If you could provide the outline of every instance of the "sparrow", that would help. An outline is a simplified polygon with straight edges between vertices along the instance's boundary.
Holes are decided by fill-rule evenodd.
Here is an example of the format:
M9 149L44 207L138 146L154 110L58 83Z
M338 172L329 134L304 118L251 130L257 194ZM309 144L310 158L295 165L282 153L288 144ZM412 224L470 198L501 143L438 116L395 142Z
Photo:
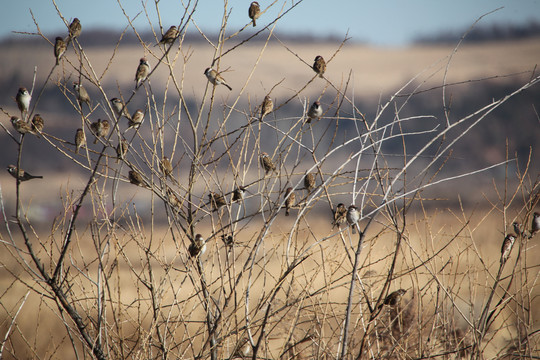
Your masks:
M74 18L70 25L69 26L69 31L68 42L73 39L80 36L82 29L82 27L78 18Z
M31 96L27 90L27 89L23 87L19 88L19 89L15 99L16 99L17 104L22 116L24 117L23 114L28 112L30 106Z
M232 247L234 244L234 240L232 235L228 235L222 234L221 237L222 240L227 247Z
M249 18L252 19L253 23L253 27L257 26L256 25L256 19L258 19L260 15L260 7L258 2L257 1L253 1L250 5L248 12Z
M235 189L233 193L232 202L236 202L241 200L244 198L244 194L246 190L244 187L240 186Z
M151 71L151 67L147 61L148 60L144 57L140 59L140 62L137 69L135 77L136 85L136 89L140 87L140 86L147 78Z
M505 238L502 245L501 250L501 256L500 260L501 264L506 262L511 252L513 245L515 241L515 236L510 234L508 234Z
M73 88L76 94L77 101L79 102L79 106L83 107L82 106L82 103L86 103L90 108L90 98L87 91L83 86L83 85L78 82L74 82L73 84Z
M16 131L22 134L30 133L35 135L36 134L32 129L32 127L18 117L14 116L11 117L11 122Z
M169 204L173 207L178 207L180 204L180 200L172 190L168 188L167 191L168 198Z
M512 223L514 231L518 236L523 236L523 232L521 224L519 222L516 221Z
M142 177L138 172L134 170L130 170L129 173L129 179L130 183L139 186L144 186L144 182Z
M210 203L213 211L217 210L222 207L226 205L226 202L223 196L218 194L214 192L210 192L209 197Z
M267 94L264 99L261 105L261 110L260 121L263 121L264 116L265 116L273 111L274 104L273 103L272 99Z
M43 131L44 125L44 121L40 114L35 114L32 119L31 122L31 127L34 132L40 133Z
M326 63L322 56L318 55L315 59L312 67L315 72L319 75L319 77L323 78L323 74L325 73L326 69Z
M61 57L65 54L67 47L62 37L56 37L55 42L54 49L54 53L56 60L56 65L59 65L59 61Z
M171 26L162 37L162 38L159 43L162 44L172 44L174 41L178 36L178 31L176 26Z
M346 214L346 218L348 223L352 226L352 234L356 234L356 229L358 226L357 222L358 223L360 217L356 206L354 205L350 205Z
M90 127L91 129L94 133L96 137L93 143L95 144L98 142L98 138L100 137L105 138L108 134L110 130L110 126L108 120L104 120L98 119L98 121L91 124Z
M12 176L20 181L25 181L38 178L42 179L44 177L42 176L34 176L30 174L22 169L19 169L17 177L17 167L13 165L8 165L7 170Z
M316 184L315 175L312 173L307 173L304 178L304 186L310 193L315 187L315 182Z
M286 198L285 203L285 209L286 207L285 215L288 216L290 215L290 210L295 204L295 194L292 187L288 187L286 190L284 197Z
M205 253L206 249L206 242L204 238L203 238L201 234L196 234L195 239L193 240L188 248L188 251L191 257L196 257L201 255Z
M533 214L533 218L531 226L531 238L537 233L540 231L540 213L536 212Z
M347 213L347 209L343 203L339 203L336 208L334 215L333 228L337 227L340 228L342 223L343 224L347 221L346 217Z
M272 171L276 172L276 168L269 156L266 152L262 152L260 156L260 162L264 169L265 169L266 175Z
M204 73L208 79L208 81L215 85L219 85L222 84L228 88L229 90L233 90L232 89L224 79L221 75L211 68L210 67L206 69Z
M310 124L313 119L320 119L323 113L322 108L319 101L315 101L309 109L307 114L308 118L306 122Z
M119 142L116 148L116 155L117 153L116 163L120 162L118 161L124 159L124 157L127 152L128 148L128 144L126 140L122 138Z
M399 289L391 293L384 299L383 303L378 306L379 310L383 305L387 305L393 307L394 307L399 304L400 301L402 297L406 292L408 290L403 289Z
M137 109L129 120L128 125L129 125L127 129L128 130L132 128L138 129L140 126L144 118L144 114L143 110L139 109Z
M173 169L173 168L169 160L166 156L164 156L159 165L161 171L165 177L171 176Z
M75 135L75 144L76 146L75 153L78 154L79 150L81 147L86 145L86 139L85 134L82 128L78 128Z
M115 98L111 98L110 101L117 117L119 119L123 116L130 120L131 118L126 107L121 99Z

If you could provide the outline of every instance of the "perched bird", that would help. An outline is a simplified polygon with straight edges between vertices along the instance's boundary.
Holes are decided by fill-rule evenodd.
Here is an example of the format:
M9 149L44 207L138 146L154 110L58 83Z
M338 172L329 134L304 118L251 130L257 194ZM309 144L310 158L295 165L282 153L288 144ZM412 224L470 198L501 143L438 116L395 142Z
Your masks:
M130 183L139 186L144 186L144 182L142 177L138 172L134 170L130 170L129 173L129 179Z
M394 307L399 304L403 295L405 294L407 290L403 289L399 289L387 295L382 304L380 304L378 308L380 308L384 305L388 305L389 306Z
M93 143L95 144L98 142L98 138L100 137L105 138L108 134L110 130L110 125L107 119L104 120L98 119L98 121L91 124L90 127L91 129L94 133L96 137Z
M169 188L167 190L168 199L169 203L172 207L176 207L180 205L180 200L173 191Z
M86 139L85 134L82 128L78 128L75 135L75 144L76 146L75 153L78 154L79 150L81 147L86 145Z
M159 165L161 171L165 177L171 176L173 169L173 168L169 160L166 156L164 156Z
M162 38L159 43L162 44L172 44L174 41L178 36L178 31L176 26L171 26L162 37Z
M306 122L310 124L313 119L320 119L323 113L322 108L319 101L315 101L312 105L308 111L307 115L308 117Z
M205 74L209 82L210 82L215 85L219 85L222 84L228 88L229 90L233 90L232 89L229 85L224 79L221 75L211 68L210 67L205 70L204 74Z
M267 153L266 152L262 152L260 156L260 162L264 169L265 169L266 175L272 171L276 172L276 168L274 164Z
M127 130L133 128L138 129L140 126L144 118L144 114L143 110L139 109L137 109L133 114L131 118L129 119L128 128Z
M323 74L325 73L326 69L326 63L322 56L318 55L315 59L312 67L315 72L319 75L319 77L323 78Z
M260 7L258 2L257 1L253 1L250 5L248 12L249 18L252 19L253 23L253 27L257 26L256 25L256 20L259 18L260 14Z
M14 116L11 117L11 122L15 130L21 134L23 134L30 133L35 135L36 133L33 131L31 126L24 121L18 117Z
M56 65L59 65L59 61L61 57L65 54L67 47L67 46L62 37L56 37L55 42L54 49L54 53L56 60Z
M73 88L76 94L76 97L79 104L82 108L82 104L85 103L90 107L90 98L87 91L84 87L83 85L78 82L74 82L73 84Z
M81 23L80 22L78 18L74 18L70 25L69 26L69 31L68 42L75 38L79 37L81 33L82 29Z
M501 255L500 262L502 263L506 262L509 257L515 241L515 236L510 234L508 234L505 238L502 245L501 250Z
M352 233L356 235L356 228L358 227L358 223L360 216L356 206L354 205L350 205L347 212L346 217L347 221L352 227Z
M265 116L272 112L273 110L274 105L272 100L268 94L264 99L261 105L261 110L260 121L263 121L264 116Z
M125 155L127 152L128 148L128 144L126 140L122 138L119 142L116 148L116 155L117 153L116 163L118 163L118 161L124 159Z
M236 202L241 200L244 198L244 194L246 190L244 187L240 186L236 188L233 193L232 202Z
M342 223L343 224L347 221L346 217L347 213L347 209L343 203L339 203L336 208L334 215L333 228L337 227L340 228Z
M536 233L540 232L540 213L536 212L533 215L533 217L531 227L531 237L533 237Z
M288 187L286 190L284 197L286 198L285 203L285 209L286 207L285 215L288 216L290 215L290 210L295 204L295 194L292 187Z
M226 202L223 196L214 192L210 192L208 196L209 196L210 203L213 211L217 210L222 207L225 206L226 206Z
M144 57L140 59L140 62L137 69L135 77L136 85L136 89L140 87L140 86L147 78L151 71L151 67L147 61L148 60Z
M304 178L304 186L310 193L315 187L316 182L315 178L315 175L312 173L307 173Z
M19 89L15 99L17 103L18 107L21 112L21 115L24 119L24 114L28 112L30 106L31 96L26 88L23 87L19 88Z
M518 236L523 236L523 230L521 224L519 222L516 221L512 223L514 231Z
M221 237L222 240L226 246L231 247L234 245L234 240L232 235L228 235L222 234Z
M205 253L206 249L206 242L204 238L203 238L201 234L196 234L195 239L193 240L188 248L188 251L191 257L196 257L201 255Z
M110 99L111 104L113 108L118 119L119 119L123 116L130 120L131 118L128 112L127 108L124 104L122 100L115 97L115 98Z
M44 125L44 121L40 114L35 114L32 119L31 124L31 126L32 130L38 133L40 133L43 131Z
M19 169L18 174L17 176L17 167L13 165L8 165L7 170L12 176L20 181L25 181L38 178L43 178L43 176L34 176L30 174L22 169Z

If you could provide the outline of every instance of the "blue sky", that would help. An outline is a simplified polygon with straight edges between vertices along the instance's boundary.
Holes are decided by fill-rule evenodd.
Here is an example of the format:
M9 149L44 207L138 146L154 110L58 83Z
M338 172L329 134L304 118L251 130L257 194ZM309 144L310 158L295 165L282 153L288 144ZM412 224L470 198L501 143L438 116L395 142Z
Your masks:
M498 23L519 24L532 20L540 21L540 0L454 0L450 1L434 0L305 0L301 4L283 18L277 29L283 32L310 33L314 35L336 35L341 38L349 29L349 35L355 40L381 46L405 45L417 36L436 33L447 30L461 30L468 27L480 16L500 7L505 7L483 19L482 24ZM0 15L0 37L10 36L11 31L34 32L35 28L29 9L32 10L43 32L49 36L66 30L50 0L7 0ZM93 28L121 29L128 24L116 0L56 0L56 3L66 18L78 17L83 25L83 29ZM205 31L214 31L219 27L223 11L223 0L200 0L195 21ZM179 23L182 13L181 0L161 0L158 4L164 27ZM229 0L228 5L232 10L229 22L229 30L237 29L247 23L247 9L251 0ZM150 18L157 30L157 17L154 1L146 0L120 0L127 13L132 18L143 9L143 4L147 7ZM278 13L284 3L290 6L291 0L278 0L271 10L264 14L259 23L263 24ZM141 31L149 26L144 13L134 22ZM258 0L263 9L273 1L267 0Z

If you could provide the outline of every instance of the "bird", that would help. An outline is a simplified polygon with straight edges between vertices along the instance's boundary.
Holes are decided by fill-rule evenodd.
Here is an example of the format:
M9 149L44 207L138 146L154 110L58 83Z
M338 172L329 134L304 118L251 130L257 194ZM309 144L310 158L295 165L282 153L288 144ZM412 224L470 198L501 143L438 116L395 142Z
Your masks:
M30 133L35 135L36 133L33 131L31 126L24 121L20 119L20 118L16 116L12 116L11 118L11 122L15 130L21 134L23 134Z
M128 112L127 108L124 104L122 100L115 97L115 98L110 99L111 104L118 119L119 119L123 116L130 120L131 118Z
M79 37L81 33L82 29L82 26L79 19L75 17L69 26L68 44L72 39Z
M180 205L180 200L173 191L169 188L167 190L168 199L169 203L172 207L176 207Z
M188 248L188 251L191 257L196 257L204 254L206 250L206 242L204 238L203 238L201 234L196 234L195 239L193 240Z
M256 25L256 20L259 18L260 14L260 7L258 2L257 1L253 1L250 5L248 12L249 18L252 19L253 23L253 27L257 26Z
M90 98L87 91L84 87L83 85L78 82L73 82L73 88L76 94L76 97L79 104L82 108L82 104L85 103L90 107Z
M284 197L285 197L285 209L286 207L285 215L288 216L290 215L290 210L295 204L295 197L296 197L292 187L288 187L286 190Z
M144 186L144 182L142 177L138 172L134 170L130 170L129 172L129 176L128 176L130 183L139 186Z
M308 117L306 122L310 124L313 119L320 119L320 118L322 115L323 111L319 101L315 101L312 105L308 111L307 115Z
M124 159L125 155L127 152L128 148L128 144L126 140L122 138L119 142L116 148L116 155L117 153L116 163L120 162L119 161L119 160Z
M144 113L142 109L137 109L133 114L129 120L127 130L131 129L132 128L138 129L140 126L144 118Z
M161 171L165 177L171 176L173 169L173 168L169 160L166 156L164 156L161 161L159 165Z
M35 114L32 119L31 122L31 126L32 130L38 133L40 133L43 131L44 125L44 121L40 114Z
M222 207L226 205L226 202L223 196L214 192L210 192L208 196L209 196L210 203L213 211L217 210Z
M17 103L18 107L21 112L21 115L24 119L24 114L28 112L30 106L31 96L28 91L25 87L20 87L17 94L15 99Z
M146 57L142 57L138 66L137 69L135 76L136 85L136 89L139 88L142 83L146 80L148 76L151 71L151 67L147 61Z
M325 73L326 69L326 63L322 56L319 55L315 57L314 63L312 67L315 72L319 75L319 77L323 78L323 74Z
M399 289L387 295L382 304L380 304L378 308L380 309L383 305L387 305L393 307L394 307L399 304L403 295L405 294L407 290L403 289Z
M78 154L79 150L81 147L86 145L86 139L85 134L82 128L78 128L76 131L75 138L75 144L76 146L75 153Z
M236 202L242 200L243 200L246 189L244 187L240 186L236 188L233 193L232 202Z
M304 186L310 193L315 187L316 182L315 178L315 175L312 173L307 173L304 178Z
M501 264L506 262L509 257L515 241L515 236L511 234L508 234L503 241L503 243L501 249L501 256L500 260Z
M17 173L17 167L13 165L8 165L7 170L12 176L20 181L25 181L38 178L42 180L43 176L35 176L30 174L22 169L19 169Z
M536 233L540 232L540 213L536 212L533 215L533 217L531 225L531 239Z
M519 222L516 221L512 223L514 231L518 236L523 236L523 232L521 224Z
M206 69L204 73L207 77L208 81L215 85L219 85L221 84L225 86L230 90L232 90L231 86L226 82L222 76L213 69L209 67Z
M178 31L176 26L171 26L162 37L162 39L158 42L161 44L172 44L177 37L178 37Z
M348 223L352 226L352 233L356 235L356 229L358 226L358 222L360 217L356 206L354 205L350 205L346 214L346 218Z
M56 60L56 65L59 65L59 61L65 53L67 48L67 46L62 37L56 37L55 42L54 49L54 53Z
M272 100L268 94L264 99L261 105L261 110L260 121L263 121L264 116L265 116L272 112L273 110L274 105Z
M110 130L110 125L107 119L104 120L98 119L98 121L91 124L90 127L91 129L94 133L96 137L93 143L95 144L98 142L98 138L100 137L105 138L108 134Z
M346 217L347 213L347 209L343 203L339 203L336 208L334 215L333 228L337 227L340 228L342 223L343 224L347 221Z
M227 247L231 247L234 246L234 239L232 235L228 235L222 234L221 237L222 240Z
M274 164L267 153L266 152L262 152L260 156L260 162L263 167L265 170L265 174L267 175L272 171L276 172L276 168Z

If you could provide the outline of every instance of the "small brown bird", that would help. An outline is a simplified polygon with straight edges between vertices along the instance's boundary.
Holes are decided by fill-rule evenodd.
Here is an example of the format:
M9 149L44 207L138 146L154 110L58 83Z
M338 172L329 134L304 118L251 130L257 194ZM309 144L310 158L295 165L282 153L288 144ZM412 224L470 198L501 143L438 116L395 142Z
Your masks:
M148 60L144 57L140 59L140 62L137 69L135 77L136 85L136 89L140 87L140 86L147 78L151 71L151 67L147 61Z
M387 305L393 307L394 307L400 303L402 297L406 292L408 290L403 289L399 289L391 293L384 299L383 303L378 306L379 310L383 305Z
M204 74L205 74L209 82L210 82L215 85L219 85L221 84L225 86L230 90L232 90L231 86L226 82L222 76L213 69L209 67L205 70Z
M228 235L222 234L221 237L222 240L227 247L233 247L234 245L234 239L232 235Z
M30 106L31 96L26 88L23 87L19 88L19 89L15 99L19 109L21 112L21 117L25 118L24 117L24 113L25 115L28 111Z
M233 193L232 202L235 202L243 200L246 189L244 187L240 186L236 188Z
M312 69L318 74L320 78L323 78L323 74L325 73L326 69L326 63L322 56L319 55L315 57L314 63Z
M82 108L82 104L85 103L90 107L90 98L87 91L84 87L83 85L78 82L74 82L73 84L73 88L76 94L76 97L79 104Z
M173 191L169 188L168 187L167 192L169 204L173 207L178 207L180 204L180 200Z
M137 109L129 120L128 127L126 130L128 130L132 128L138 129L140 126L144 118L144 114L143 110L139 109Z
M32 130L37 133L41 133L43 131L44 125L44 121L40 114L35 114L33 118L32 117L31 126Z
M208 196L209 196L210 203L213 211L217 210L222 207L225 206L226 206L226 202L223 196L214 192L210 192Z
M333 228L337 227L340 228L342 223L343 224L347 221L346 217L347 213L347 209L343 203L339 203L336 208L334 215Z
M62 37L56 37L55 42L54 49L54 53L56 60L56 65L59 65L59 61L65 53L67 48L66 44L63 39Z
M290 210L295 204L295 194L292 187L288 187L286 190L284 197L286 198L285 203L285 209L286 207L285 215L288 216L290 215Z
M315 175L312 173L307 173L304 178L304 186L310 193L315 187L316 182L315 178Z
M165 177L168 177L172 175L173 169L172 165L169 160L166 156L164 156L159 165L161 171Z
M8 165L7 170L12 176L20 181L25 181L38 178L43 178L43 176L34 176L30 174L22 169L19 169L17 177L17 167L13 165Z
M515 241L515 236L508 234L505 238L502 245L501 250L501 255L500 262L502 263L506 262L509 257Z
M261 110L260 121L263 121L264 116L265 116L272 112L273 110L274 105L272 100L269 95L265 96L265 97L261 106Z
M111 98L110 101L116 116L119 119L123 116L127 118L128 120L132 120L128 112L127 108L122 100L117 98Z
M256 25L256 20L259 18L260 14L260 7L258 2L257 1L253 1L250 5L248 12L249 18L252 19L253 25L254 28Z
M358 222L360 218L360 216L356 206L354 205L350 205L347 212L346 216L347 222L351 225L352 229L352 234L356 234L358 225Z
M536 212L533 215L533 217L531 227L531 239L536 233L540 232L540 213Z
M201 234L196 234L195 239L193 240L188 248L188 251L191 257L196 257L201 255L205 253L206 249L206 242L204 238L203 238Z
M172 44L174 41L178 36L178 31L176 26L171 26L162 37L162 38L159 43L162 44Z
M69 31L68 42L75 38L79 37L80 35L82 30L82 26L78 18L74 18L70 25L69 26Z
M265 174L267 175L272 171L276 172L276 168L274 164L267 153L266 152L262 152L260 156L260 162L263 167L265 170Z
M516 221L512 223L514 231L518 236L523 236L523 230L521 224L519 222Z
M312 105L308 111L307 115L308 117L306 121L308 123L312 123L310 122L314 119L320 119L323 113L322 108L319 101L315 101Z
M142 177L138 172L134 170L130 170L129 173L129 179L130 183L139 186L144 186L144 182Z
M13 126L15 130L21 134L31 133L32 134L36 135L36 134L32 129L32 127L18 117L12 115L11 120L12 126Z
M76 132L75 139L75 144L76 146L75 153L78 154L81 147L86 145L86 139L85 134L82 128L78 128Z
M98 142L98 138L100 137L105 138L108 134L110 130L110 125L107 119L104 120L98 119L98 121L91 124L90 127L96 137L93 143L95 144Z
M119 142L116 148L116 155L117 153L116 163L120 162L119 161L119 160L123 160L128 149L128 144L126 140L122 138Z

